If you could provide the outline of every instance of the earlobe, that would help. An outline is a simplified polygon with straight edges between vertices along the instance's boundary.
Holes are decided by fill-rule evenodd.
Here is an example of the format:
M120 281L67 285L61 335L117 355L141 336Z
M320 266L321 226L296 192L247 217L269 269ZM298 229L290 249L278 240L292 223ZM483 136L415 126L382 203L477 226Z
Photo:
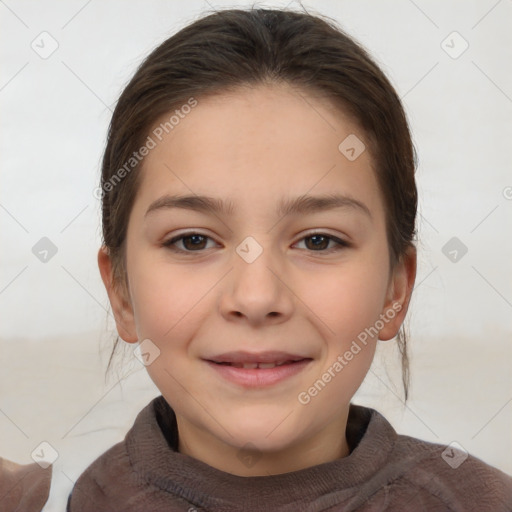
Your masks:
M391 277L386 302L383 311L385 325L379 334L379 340L388 341L396 336L405 318L409 305L416 276L417 255L415 246L410 246L397 264Z
M102 280L106 289L114 316L118 333L123 340L129 343L135 343L139 340L136 333L133 310L129 298L124 287L119 284L114 282L112 264L110 256L106 247L102 246L98 252L98 265Z

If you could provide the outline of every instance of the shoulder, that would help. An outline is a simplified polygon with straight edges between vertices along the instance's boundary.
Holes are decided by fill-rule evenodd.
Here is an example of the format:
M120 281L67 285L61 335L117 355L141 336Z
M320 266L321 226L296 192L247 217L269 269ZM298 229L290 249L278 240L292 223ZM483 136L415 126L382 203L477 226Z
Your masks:
M368 500L379 504L383 509L398 510L406 510L413 506L415 510L438 511L512 512L512 477L469 453L456 443L448 445L430 442L406 435L398 434L384 416L375 409L355 405L351 410L352 423L347 431L347 439L361 437L360 441L352 454L357 455L358 465L372 468L362 489L361 502Z
M461 446L454 443L444 445L425 441L405 435L397 435L392 453L392 463L401 465L403 469L397 474L396 485L410 485L418 494L432 495L449 510L480 511L506 512L512 510L512 477L465 451Z
M105 504L115 500L119 503L123 503L123 494L125 495L126 486L134 477L125 442L123 441L113 446L90 464L77 480L69 497L67 512L84 511L103 511ZM122 485L113 485L114 481Z
M148 483L143 468L138 467L133 458L133 446L139 447L142 451L144 443L151 443L153 436L151 430L154 430L154 407L155 399L141 411L140 411L132 427L128 432L124 440L111 447L90 464L80 476L76 482L68 499L67 512L99 512L110 509L111 504L115 503L124 510L137 510L137 503L144 500L146 494L153 491Z

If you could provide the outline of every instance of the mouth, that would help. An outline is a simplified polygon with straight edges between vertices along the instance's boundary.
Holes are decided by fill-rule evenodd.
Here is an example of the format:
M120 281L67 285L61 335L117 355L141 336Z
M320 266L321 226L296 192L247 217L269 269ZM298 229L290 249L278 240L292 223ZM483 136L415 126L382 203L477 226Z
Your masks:
M270 352L252 353L239 351L227 353L204 359L222 378L246 388L269 386L296 375L306 368L313 359L310 357L282 352Z
M251 369L271 369L276 367L286 365L293 364L311 358L302 358L300 359L290 360L271 362L249 362L237 363L225 362L209 361L219 365L231 366L236 368Z
M250 369L259 368L271 368L312 358L303 355L279 351L248 352L246 351L231 351L205 359L214 363L246 368Z

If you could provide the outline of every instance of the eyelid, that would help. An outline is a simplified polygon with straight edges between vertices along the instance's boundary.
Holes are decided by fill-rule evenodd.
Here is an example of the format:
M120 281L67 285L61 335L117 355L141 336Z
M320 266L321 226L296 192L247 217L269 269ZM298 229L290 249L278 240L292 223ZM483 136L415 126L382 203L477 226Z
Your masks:
M323 254L327 254L352 247L352 243L346 240L321 229L318 229L306 232L292 245L294 245L309 237L316 235L320 235L325 237L336 244L336 246L330 249L316 251L305 249L307 252ZM200 253L205 251L205 249L197 250L198 251L180 249L175 247L174 244L189 236L198 235L217 243L214 238L209 235L198 230L190 230L175 235L166 240L161 245L177 253L185 254Z
M315 252L327 254L331 252L334 252L343 248L350 248L354 245L344 238L330 233L326 231L321 229L316 230L307 232L301 235L301 237L295 244L302 241L306 238L316 235L321 235L333 241L337 244L337 247L332 248L327 250L319 251L315 251L311 250L307 252L315 253Z
M191 230L176 234L160 243L163 246L172 247L173 243L177 242L184 238L194 235L198 235L203 237L209 240L213 240L215 242L214 238L208 234L197 230ZM181 252L186 252L190 253L195 252L201 252L199 251L183 251L182 249ZM178 253L180 250L177 249Z
M318 235L324 235L330 237L334 239L337 239L348 244L349 242L343 238L341 238L345 235L339 235L330 233L330 232L325 229L320 228L316 228L316 229L309 231L306 232L301 235L301 239L309 236Z

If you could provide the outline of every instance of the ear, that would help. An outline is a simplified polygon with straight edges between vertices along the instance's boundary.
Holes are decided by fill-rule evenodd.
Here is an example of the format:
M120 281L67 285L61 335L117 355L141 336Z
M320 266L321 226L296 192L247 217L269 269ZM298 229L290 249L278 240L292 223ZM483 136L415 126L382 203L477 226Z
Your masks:
M416 276L417 256L416 247L410 246L395 267L390 277L385 304L381 316L384 320L384 327L380 330L379 339L385 341L394 338L397 334L405 318L409 305Z
M123 340L129 343L134 343L138 341L135 325L133 310L129 299L123 286L115 282L114 284L111 259L106 247L102 246L98 253L98 264L101 276L106 289L114 316L118 333Z

